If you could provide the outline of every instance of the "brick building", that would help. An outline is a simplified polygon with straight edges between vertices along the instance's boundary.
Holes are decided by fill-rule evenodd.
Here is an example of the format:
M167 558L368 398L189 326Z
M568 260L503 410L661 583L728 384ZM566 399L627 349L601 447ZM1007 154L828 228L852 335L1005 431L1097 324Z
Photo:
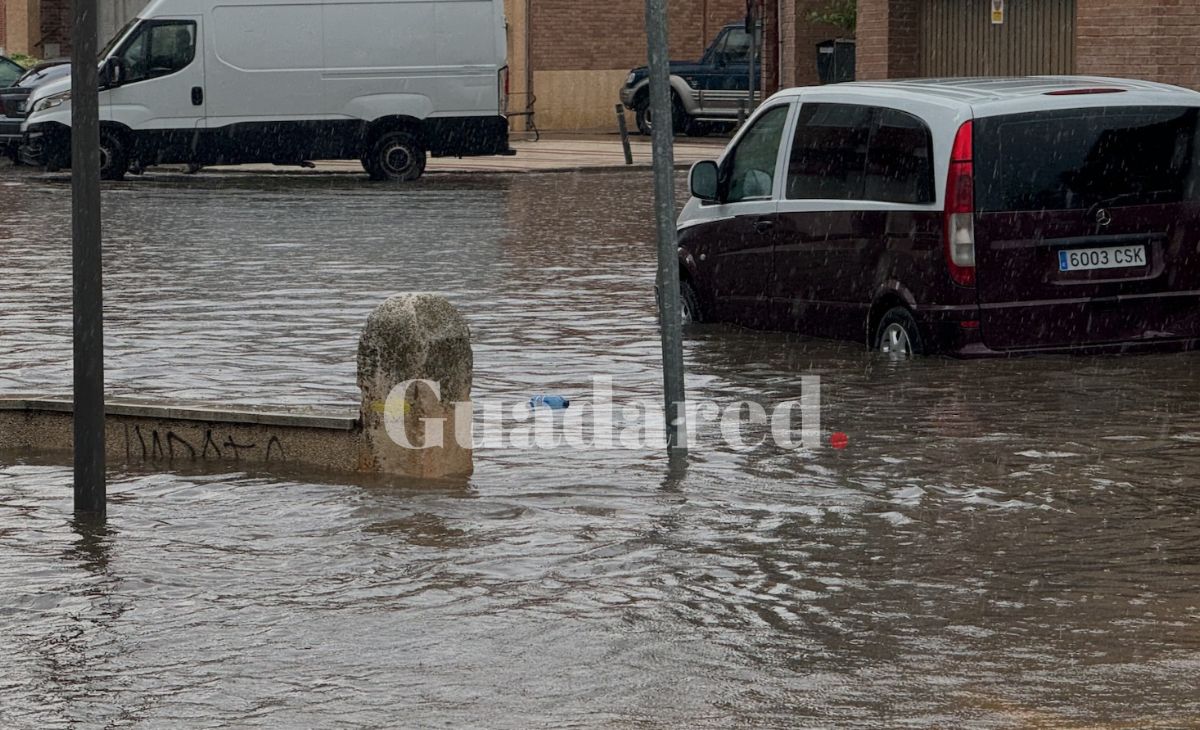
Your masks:
M538 126L544 129L575 129L613 126L613 105L617 102L618 92L630 69L646 63L646 37L644 27L645 0L608 0L604 2L582 2L578 0L506 0L506 13L509 23L509 51L513 106L524 107L531 93L536 99L534 109ZM723 24L745 18L745 0L669 0L669 30L671 58L697 59Z
M71 29L70 0L0 0L0 48L10 54L18 53L40 58L52 58L69 55ZM97 0L99 41L102 45L131 18L145 6L147 0Z
M857 72L860 79L894 78L920 76L1006 75L1064 73L1133 77L1200 89L1200 0L1005 0L1000 6L999 23L993 23L991 0L859 0Z

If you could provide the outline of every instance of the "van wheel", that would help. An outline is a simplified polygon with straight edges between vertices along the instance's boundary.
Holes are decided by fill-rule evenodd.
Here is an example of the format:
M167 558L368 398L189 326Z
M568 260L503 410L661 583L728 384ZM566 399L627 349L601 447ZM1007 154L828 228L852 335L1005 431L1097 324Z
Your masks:
M686 280L680 280L680 310L681 322L684 326L701 323L704 321L695 290L691 283Z
M418 137L411 132L402 130L383 133L361 161L372 180L406 182L415 181L424 173L427 161L427 154Z
M129 160L124 139L119 133L109 130L100 130L100 176L101 180L117 181L123 180L129 168Z
M895 359L906 359L924 354L924 347L917 324L910 311L903 307L894 307L885 314L878 325L874 349Z

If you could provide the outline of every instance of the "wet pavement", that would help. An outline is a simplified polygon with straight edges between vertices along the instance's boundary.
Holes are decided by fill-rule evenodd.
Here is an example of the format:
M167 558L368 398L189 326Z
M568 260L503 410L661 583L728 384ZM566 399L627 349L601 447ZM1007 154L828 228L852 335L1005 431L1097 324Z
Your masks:
M1200 724L1200 384L1197 354L892 363L848 345L706 326L685 334L689 396L725 402L754 399L768 406L799 397L801 375L822 376L822 430L846 432L849 448L797 453L767 444L740 451L709 437L684 473L669 475L664 458L651 451L480 451L470 482L395 486L247 473L114 473L109 523L100 533L70 522L70 469L30 455L0 454L0 719L5 727L131 726L574 727L1186 727ZM112 394L183 402L344 408L355 403L354 356L359 327L372 307L394 291L445 292L466 313L476 340L476 397L519 402L538 392L586 398L593 375L612 375L618 402L654 399L660 386L649 175L641 173L444 177L397 190L355 180L223 175L138 180L105 187L108 380ZM70 390L69 192L63 181L0 171L0 395Z

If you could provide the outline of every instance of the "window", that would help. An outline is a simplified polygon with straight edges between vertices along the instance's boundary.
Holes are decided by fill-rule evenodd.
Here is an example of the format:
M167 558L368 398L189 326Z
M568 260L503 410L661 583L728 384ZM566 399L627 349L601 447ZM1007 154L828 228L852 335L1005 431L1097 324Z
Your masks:
M719 66L739 64L744 65L749 63L751 38L749 34L743 28L737 27L725 32L718 40L714 49L712 62ZM762 45L761 26L756 35L757 50L761 51ZM758 62L758 56L756 56L756 65Z
M724 201L730 203L753 199L770 198L772 194L780 144L789 109L788 104L772 108L757 119L735 147L726 163L727 194Z
M975 174L977 207L984 211L1078 210L1097 205L1121 206L1179 202L1197 196L1197 109L1175 107L1118 107L1020 114L975 120Z
M16 63L4 58L0 58L0 88L6 88L12 86L23 73L24 69Z
M719 54L719 61L727 65L734 64L748 64L750 49L750 35L743 29L733 29L726 35Z
M911 114L893 109L882 108L877 111L875 123L868 146L864 199L874 201L920 204L936 202L933 161L932 134L924 122Z
M195 58L196 24L189 21L165 21L144 24L136 35L127 44L121 56L125 69L124 82L128 83L166 76L186 68Z
M843 104L817 103L802 105L789 161L787 199L865 200L900 203L927 204L936 200L931 131L926 124L915 116L895 109Z
M868 145L870 140L874 111L871 107L844 104L806 103L802 105L789 161L786 197L790 199L822 199L857 200L863 198Z

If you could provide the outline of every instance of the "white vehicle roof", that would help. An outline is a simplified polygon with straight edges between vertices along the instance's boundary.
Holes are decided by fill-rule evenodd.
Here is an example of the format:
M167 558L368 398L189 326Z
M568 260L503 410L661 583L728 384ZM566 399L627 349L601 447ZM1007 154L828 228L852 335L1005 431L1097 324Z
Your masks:
M793 88L779 92L776 97L801 96L811 101L825 100L845 102L854 99L865 103L886 104L891 101L900 100L952 109L969 117L983 117L1043 110L1115 106L1200 106L1200 93L1172 85L1129 79L1083 76L1036 76L997 78L950 78L852 82L816 87ZM1107 93L1078 93L1090 89L1119 90Z

